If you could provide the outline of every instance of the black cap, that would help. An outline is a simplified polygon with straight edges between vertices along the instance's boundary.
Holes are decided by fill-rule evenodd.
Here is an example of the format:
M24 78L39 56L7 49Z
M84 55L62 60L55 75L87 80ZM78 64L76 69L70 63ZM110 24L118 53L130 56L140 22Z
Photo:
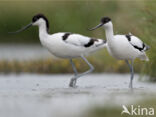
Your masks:
M112 20L108 17L104 17L100 20L102 21L100 22L104 24L109 22L110 21Z

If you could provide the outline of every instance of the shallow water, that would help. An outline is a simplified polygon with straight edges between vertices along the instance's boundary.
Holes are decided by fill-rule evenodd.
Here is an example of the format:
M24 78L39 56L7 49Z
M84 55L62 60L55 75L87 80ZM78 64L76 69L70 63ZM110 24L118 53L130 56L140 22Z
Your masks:
M68 84L72 75L47 75L27 74L23 74L17 75L13 74L5 75L1 74L0 77L0 116L3 117L50 117L79 117L85 112L92 107L96 105L108 106L109 105L118 105L119 107L123 104L135 103L137 101L147 97L147 98L155 96L156 90L156 85L151 83L139 82L138 80L139 76L135 75L134 83L134 87L135 87L133 92L130 91L128 87L129 79L129 74L122 75L118 74L93 74L85 76L79 79L77 83L78 88L68 88Z
M38 59L43 59L49 57L51 57L51 54L47 51L49 50L47 50L40 45L38 44L39 45L35 44L0 44L0 60L23 60Z

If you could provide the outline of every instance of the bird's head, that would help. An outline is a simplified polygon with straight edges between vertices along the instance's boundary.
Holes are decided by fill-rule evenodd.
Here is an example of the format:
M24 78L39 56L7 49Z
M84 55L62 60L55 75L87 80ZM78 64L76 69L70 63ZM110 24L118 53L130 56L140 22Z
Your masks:
M47 23L46 24L46 26L49 27L48 19L42 14L39 14L35 15L32 19L32 25L34 25L35 27L35 25L39 26L39 25Z
M100 24L99 24L96 26L88 30L90 30L91 31L101 27L104 26L104 28L110 27L112 24L111 19L108 17L104 17L102 18L101 19Z
M31 23L30 23L21 29L15 32L9 32L12 33L17 33L27 29L32 26L38 26L45 25L48 33L49 31L49 23L47 18L42 14L38 14L34 16L33 17Z

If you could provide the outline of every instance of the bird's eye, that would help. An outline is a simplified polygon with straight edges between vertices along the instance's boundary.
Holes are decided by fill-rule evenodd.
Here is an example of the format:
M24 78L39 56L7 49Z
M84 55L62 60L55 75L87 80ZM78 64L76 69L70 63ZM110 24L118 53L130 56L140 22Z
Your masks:
M38 17L34 17L32 21L34 22L38 20L39 18Z

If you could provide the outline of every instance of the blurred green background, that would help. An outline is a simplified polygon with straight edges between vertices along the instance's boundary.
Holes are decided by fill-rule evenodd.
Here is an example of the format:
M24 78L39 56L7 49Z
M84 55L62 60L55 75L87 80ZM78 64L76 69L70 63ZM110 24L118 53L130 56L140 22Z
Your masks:
M70 32L82 34L87 36L105 39L105 33L103 29L99 29L91 32L86 29L94 26L98 24L102 16L107 16L111 17L114 25L114 30L115 34L127 34L130 32L137 36L150 46L151 48L147 53L151 61L147 62L136 60L135 63L135 72L148 75L152 81L156 80L156 42L155 36L156 37L156 2L153 0L124 0L126 1L120 0L102 1L98 0L96 1L84 0L78 1L74 0L66 1L36 1L38 0L30 1L23 0L21 1L13 1L9 0L7 1L0 1L0 43L10 43L39 44L38 31L36 27L33 27L25 31L15 35L7 34L11 31L14 31L31 22L33 16L39 13L43 13L49 19L50 25L50 33L63 32ZM72 73L72 69L70 64L68 60L55 60L51 58L48 58L44 60L19 61L13 60L15 61L0 60L0 72L11 73L9 72L14 72L18 73L23 72L48 73ZM107 53L106 49L103 49L88 57L89 61L95 66L95 72L110 72L125 73L129 72L128 66L122 61L118 61L114 59ZM74 60L79 71L81 72L87 69L89 67L79 60Z

